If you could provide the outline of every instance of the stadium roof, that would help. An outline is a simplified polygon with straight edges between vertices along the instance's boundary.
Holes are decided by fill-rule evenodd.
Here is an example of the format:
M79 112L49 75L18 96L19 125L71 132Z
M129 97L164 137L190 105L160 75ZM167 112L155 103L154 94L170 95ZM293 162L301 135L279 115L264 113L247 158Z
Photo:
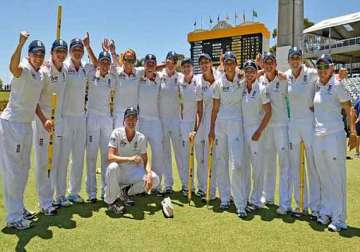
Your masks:
M308 28L303 31L304 34L314 34L324 36L327 34L328 37L330 27L331 29L331 37L335 39L344 39L356 37L360 36L360 11L355 13L349 14L324 20Z

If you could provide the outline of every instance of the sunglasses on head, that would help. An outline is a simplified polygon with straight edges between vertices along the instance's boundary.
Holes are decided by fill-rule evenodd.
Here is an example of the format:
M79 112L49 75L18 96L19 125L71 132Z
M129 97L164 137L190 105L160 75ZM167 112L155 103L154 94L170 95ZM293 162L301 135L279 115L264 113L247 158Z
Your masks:
M330 65L328 64L319 64L318 66L317 64L317 69L320 70L325 70L329 69Z

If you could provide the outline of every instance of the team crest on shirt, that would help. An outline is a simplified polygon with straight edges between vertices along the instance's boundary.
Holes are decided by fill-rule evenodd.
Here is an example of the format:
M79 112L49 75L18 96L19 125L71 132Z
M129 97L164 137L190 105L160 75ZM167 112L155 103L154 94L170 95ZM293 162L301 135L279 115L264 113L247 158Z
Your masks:
M332 93L333 85L330 84L328 88L327 93L331 95Z
M127 143L123 140L121 140L120 143L120 147L124 147L126 144Z
M36 75L37 74L33 73L32 74L33 79L37 80L36 79Z
M51 75L50 78L50 80L52 84L57 82L58 80L58 76L54 75Z
M303 78L304 84L307 84L308 77L306 76L308 75L304 75Z

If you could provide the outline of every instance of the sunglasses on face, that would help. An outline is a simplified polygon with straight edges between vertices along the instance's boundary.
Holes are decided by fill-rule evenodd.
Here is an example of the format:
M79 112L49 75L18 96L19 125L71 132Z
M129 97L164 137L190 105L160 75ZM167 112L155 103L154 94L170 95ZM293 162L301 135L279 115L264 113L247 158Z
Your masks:
M317 64L317 69L320 70L325 70L329 69L330 65L328 64L319 64L318 66Z
M124 61L128 63L135 63L135 58L128 58L124 57Z

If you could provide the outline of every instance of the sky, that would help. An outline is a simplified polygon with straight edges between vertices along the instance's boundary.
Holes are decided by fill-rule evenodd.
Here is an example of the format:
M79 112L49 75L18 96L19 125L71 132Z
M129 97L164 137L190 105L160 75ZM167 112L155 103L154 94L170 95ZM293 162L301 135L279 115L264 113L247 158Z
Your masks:
M237 23L241 21L244 12L247 20L251 20L252 10L256 11L258 15L255 21L263 22L271 32L277 25L277 10L278 0L184 0L180 1L166 0L144 0L140 1L134 0L130 1L116 0L97 1L73 0L22 0L0 0L3 6L0 16L0 78L7 82L12 78L8 68L10 58L17 44L20 32L24 30L29 32L30 36L22 52L23 56L27 54L28 43L35 39L43 40L49 51L56 34L56 12L58 3L63 6L62 26L61 37L67 42L76 37L83 37L85 33L89 31L91 44L97 55L101 49L101 42L105 37L116 40L117 51L127 48L135 49L139 59L149 52L156 55L159 62L164 59L168 51L172 50L190 57L190 46L187 40L187 33L193 30L195 19L198 28L202 27L208 29L210 16L215 23L219 15L221 19L230 16L229 22L234 24L235 11L240 18ZM305 14L311 21L318 22L324 19L360 11L360 0L344 0L337 4L330 4L330 0L305 0Z

